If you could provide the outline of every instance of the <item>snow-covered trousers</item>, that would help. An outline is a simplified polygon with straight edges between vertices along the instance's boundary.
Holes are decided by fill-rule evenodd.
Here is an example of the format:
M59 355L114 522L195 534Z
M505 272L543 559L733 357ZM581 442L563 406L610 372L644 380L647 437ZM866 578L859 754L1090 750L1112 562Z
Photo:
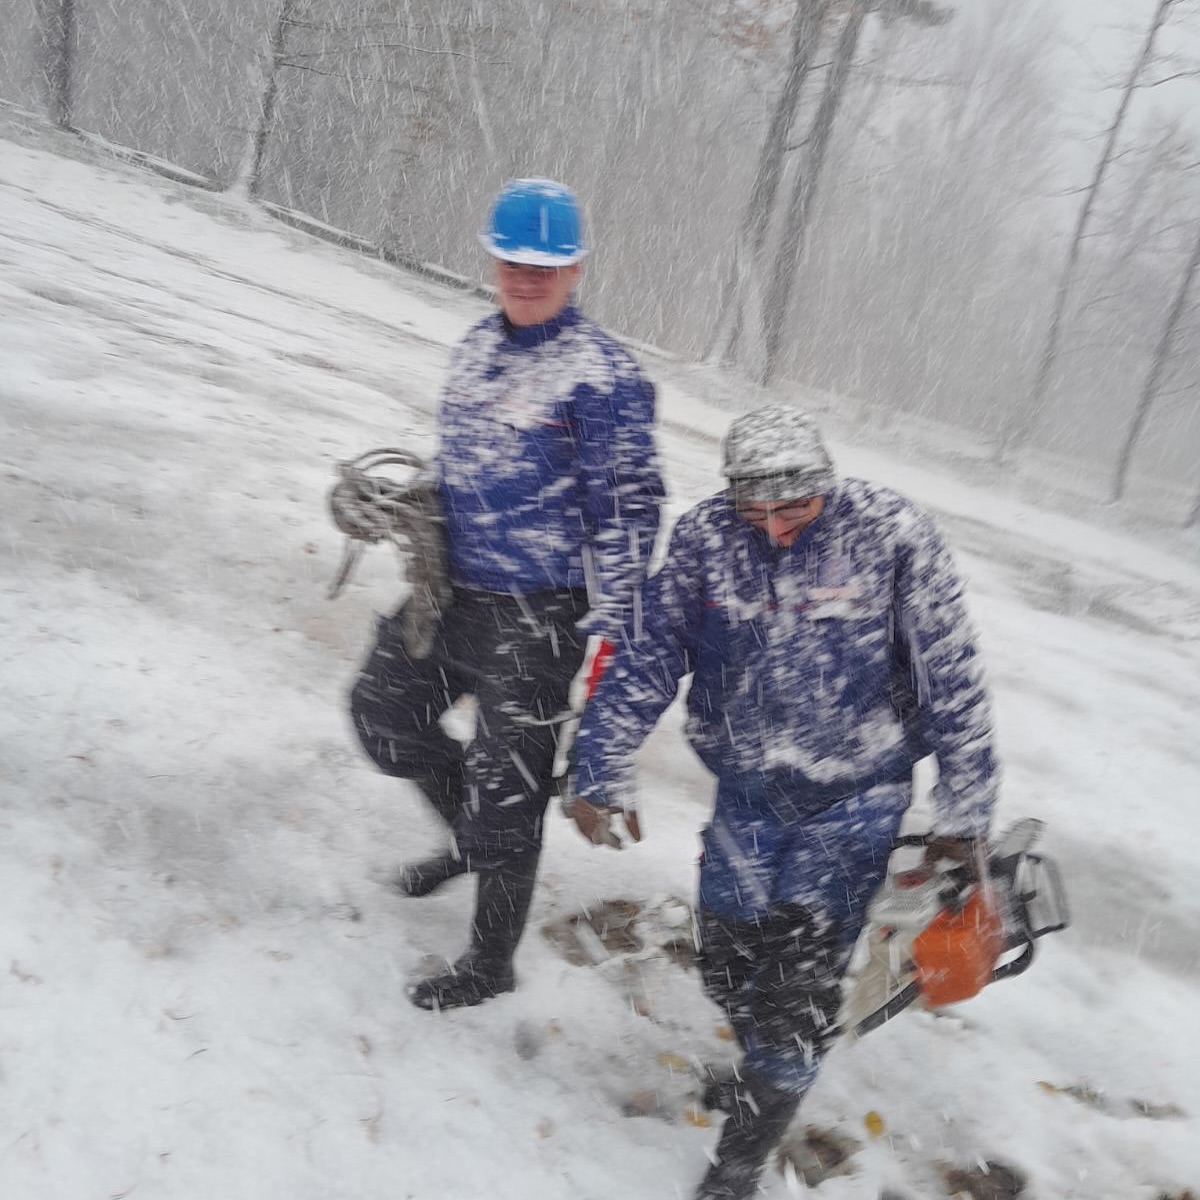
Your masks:
M703 979L706 991L725 1010L744 1052L744 1064L780 1089L801 1096L814 1082L840 1006L842 982L871 897L883 880L890 850L912 795L910 782L880 784L808 817L779 804L766 804L737 785L721 782L712 824L705 830L700 873L699 922Z
M415 660L404 651L401 612L379 620L377 641L353 689L350 706L355 728L366 752L384 773L416 781L452 824L458 852L476 866L499 865L517 855L541 849L543 815L552 789L552 771L561 717L567 709L570 683L583 662L586 640L574 627L588 607L583 590L548 591L515 596L455 588L427 658ZM478 702L475 735L466 750L443 730L439 720L460 697L472 693Z

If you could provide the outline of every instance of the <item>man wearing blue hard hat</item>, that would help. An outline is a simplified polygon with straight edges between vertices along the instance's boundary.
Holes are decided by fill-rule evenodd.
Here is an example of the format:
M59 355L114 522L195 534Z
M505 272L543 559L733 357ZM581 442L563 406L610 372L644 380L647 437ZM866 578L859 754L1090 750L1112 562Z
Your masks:
M455 877L470 874L478 880L469 949L449 969L410 986L411 1001L428 1010L472 1005L515 988L513 958L531 903L557 746L572 682L583 666L591 638L593 674L640 622L640 592L658 529L663 490L654 444L654 390L625 348L581 314L573 299L586 252L579 206L569 189L549 179L520 179L501 189L480 240L494 261L498 311L477 324L455 349L441 397L436 467L446 531L451 594L428 657L415 660L404 648L400 616L381 622L379 639L350 700L357 732L370 757L388 774L413 781L452 831L446 852L403 869L397 886L409 896L424 896ZM440 719L457 700L470 693L478 703L475 735L466 749L442 729Z

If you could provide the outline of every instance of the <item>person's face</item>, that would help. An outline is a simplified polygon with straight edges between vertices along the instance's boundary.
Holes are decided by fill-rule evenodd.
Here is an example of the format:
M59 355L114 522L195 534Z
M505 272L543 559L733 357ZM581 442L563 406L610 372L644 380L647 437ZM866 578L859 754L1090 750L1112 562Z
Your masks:
M824 509L825 498L822 494L798 499L759 503L755 502L743 503L736 506L738 515L755 527L765 532L775 544L789 548L805 529L819 517Z
M499 305L513 326L524 326L544 324L557 316L566 305L581 276L582 268L580 264L561 267L543 267L511 263L497 258L495 270Z

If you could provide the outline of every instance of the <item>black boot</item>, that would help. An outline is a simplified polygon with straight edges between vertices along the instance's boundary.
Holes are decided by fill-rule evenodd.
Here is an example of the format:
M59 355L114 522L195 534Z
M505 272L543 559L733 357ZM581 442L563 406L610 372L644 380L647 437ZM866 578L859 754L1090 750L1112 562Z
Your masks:
M394 889L409 897L420 897L430 894L450 880L467 872L470 867L465 859L451 852L446 853L420 862L402 866L393 881Z
M746 1071L741 1085L736 1092L717 1147L717 1160L707 1173L693 1200L750 1200L756 1189L758 1179L769 1154L781 1139L799 1105L800 1097L777 1089L759 1076Z
M429 1010L437 1010L476 1005L486 1000L515 989L513 957L525 925L533 892L538 858L537 851L511 858L505 864L478 868L478 892L470 949L444 973L420 981L409 988L409 997L416 1006Z
M413 864L402 865L393 881L393 886L404 895L418 897L430 894L449 880L470 870L464 858L448 850L442 854ZM433 809L444 822L452 828L461 810L463 802L464 775L461 761L451 760L442 768L429 771L412 780Z
M709 1065L704 1068L702 1077L703 1087L701 1102L705 1110L722 1112L727 1114L733 1111L737 1103L737 1090L742 1084L741 1078L732 1067Z

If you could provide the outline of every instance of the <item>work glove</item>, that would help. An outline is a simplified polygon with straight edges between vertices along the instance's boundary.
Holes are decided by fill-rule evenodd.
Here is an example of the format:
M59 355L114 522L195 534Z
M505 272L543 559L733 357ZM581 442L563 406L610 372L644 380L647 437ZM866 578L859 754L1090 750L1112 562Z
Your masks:
M628 837L633 844L641 841L640 823L636 811L595 804L576 796L565 808L565 813L575 824L584 838L598 846L605 845L618 850L626 847L620 832L622 824Z

